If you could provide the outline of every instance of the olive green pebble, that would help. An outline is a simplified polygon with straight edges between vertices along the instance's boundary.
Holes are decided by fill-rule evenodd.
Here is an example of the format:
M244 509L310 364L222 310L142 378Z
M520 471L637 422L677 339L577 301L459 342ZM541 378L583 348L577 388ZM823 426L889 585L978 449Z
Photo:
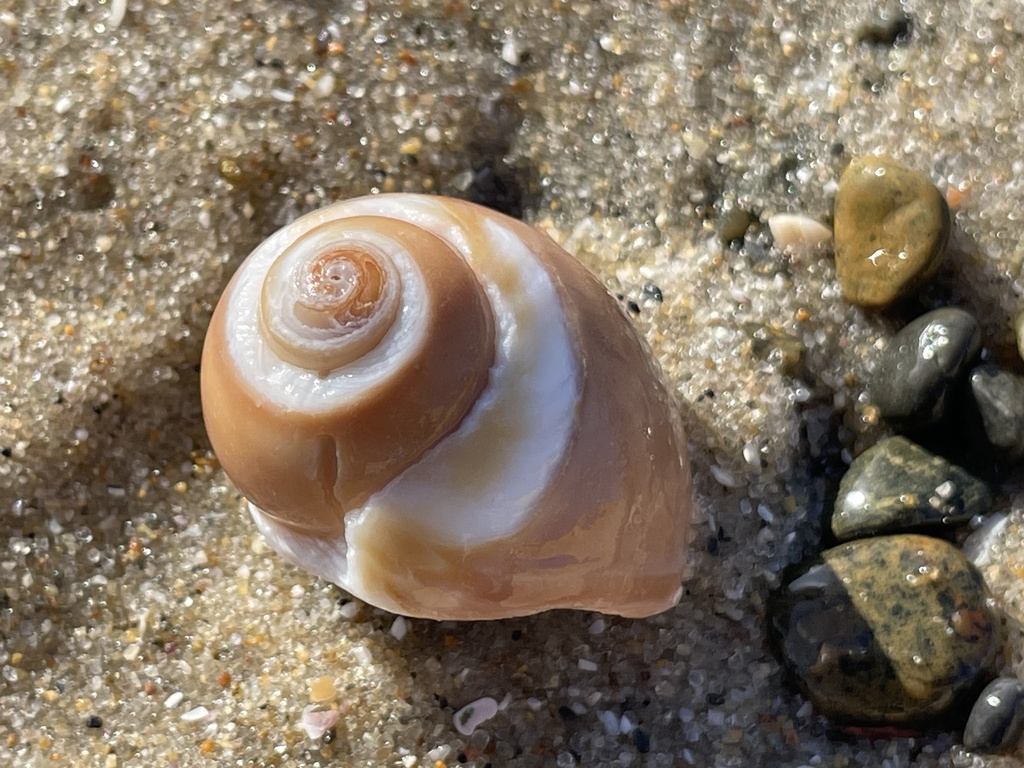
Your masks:
M899 531L906 532L916 529L958 525L988 511L992 503L992 495L986 484L963 469L928 451L903 437L891 437L877 443L854 460L841 481L831 523L833 534L840 540Z
M869 156L854 160L840 178L834 206L834 245L837 275L844 297L851 303L866 307L881 308L912 295L934 274L944 255L951 231L951 220L948 205L940 192L924 174L907 168L887 157Z
M837 722L867 725L929 722L944 715L965 717L969 695L994 672L999 656L999 628L983 578L958 549L944 541L911 533L858 540L827 550L772 596L769 605L769 626L773 642L785 666L817 711Z

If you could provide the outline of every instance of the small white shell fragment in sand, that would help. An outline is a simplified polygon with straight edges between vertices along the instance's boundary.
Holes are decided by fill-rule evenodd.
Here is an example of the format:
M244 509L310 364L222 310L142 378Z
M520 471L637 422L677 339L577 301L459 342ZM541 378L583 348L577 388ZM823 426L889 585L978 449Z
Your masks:
M462 735L469 736L484 722L493 717L498 712L498 706L496 700L490 697L484 697L466 705L456 712L454 716L454 723L457 731Z
M180 691L176 691L167 697L164 702L164 708L171 709L177 706L184 698L184 694Z
M317 710L311 705L304 709L299 723L310 739L319 739L336 724L339 718L339 712L336 710Z
M831 240L833 235L832 230L828 227L812 218L798 214L776 214L768 218L768 225L774 239L779 248L786 252L790 252L814 249Z
M209 715L209 710L204 706L200 705L182 714L181 719L186 722L195 722L206 719Z

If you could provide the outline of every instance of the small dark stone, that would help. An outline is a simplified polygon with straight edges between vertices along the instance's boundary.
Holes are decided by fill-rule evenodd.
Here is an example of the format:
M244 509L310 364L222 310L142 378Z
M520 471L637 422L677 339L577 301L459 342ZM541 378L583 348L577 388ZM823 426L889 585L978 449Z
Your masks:
M718 692L711 692L707 694L706 699L708 703L713 706L721 706L725 701L725 696Z
M633 742L637 749L642 754L647 754L650 750L650 737L646 732L639 728L638 728L633 731Z
M466 195L467 200L487 207L515 218L523 218L523 194L519 181L512 170L499 160L491 160L474 169L473 178Z
M95 715L90 715L86 720L85 724L87 728L93 729L97 729L102 728L103 724L102 720L99 716Z
M995 753L1008 751L1018 743L1024 729L1024 683L1015 678L1001 677L991 682L982 692L972 709L965 728L963 738L964 747L971 752Z
M985 435L989 443L1010 458L1016 459L1024 455L1024 378L1001 369L994 365L983 365L974 369L969 378L971 390L980 413Z
M565 722L570 722L575 720L579 717L572 709L564 705L559 707L557 711L560 718Z
M963 469L901 437L893 437L881 441L856 459L842 478L831 522L832 533L840 540L883 533L900 532L963 524L976 515L988 512L993 498L986 484Z
M659 303L663 303L663 295L659 286L653 283L649 282L644 284L641 291L642 297L651 299Z
M719 239L724 245L743 238L750 226L757 219L752 213L736 205L731 205L720 213L715 222L715 229Z
M912 18L901 12L892 14L891 18L885 18L873 23L863 25L858 32L858 42L883 47L892 47L905 43L910 39L913 28Z
M868 385L871 399L884 417L908 428L920 427L935 423L944 413L949 396L961 382L968 368L980 349L981 333L977 322L971 314L958 308L946 307L929 312L912 321L895 335L884 350Z
M958 549L943 540L910 534L858 540L830 549L802 567L768 602L769 633L774 647L793 680L818 711L837 722L861 725L934 724L937 719L962 717L964 702L992 671L998 662L999 630L983 578Z

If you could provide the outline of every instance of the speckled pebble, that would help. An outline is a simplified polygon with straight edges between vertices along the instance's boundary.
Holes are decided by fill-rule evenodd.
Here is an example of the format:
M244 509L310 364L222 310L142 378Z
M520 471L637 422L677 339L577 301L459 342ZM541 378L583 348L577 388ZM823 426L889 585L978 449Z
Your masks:
M835 253L837 274L844 297L852 303L867 307L884 307L911 295L935 272L942 260L951 231L950 213L944 198L924 174L907 168L889 158L869 156L854 160L841 177L835 201L834 217Z
M771 637L788 671L818 712L840 722L863 724L922 723L949 713L992 671L998 653L998 627L983 579L975 568L948 542L920 535L908 534L858 540L829 550L803 568L770 600L769 617Z
M987 440L991 445L1012 459L1024 456L1024 378L1001 369L993 364L979 366L972 371L969 378L971 390L978 408Z
M1004 752L1017 744L1024 730L1024 683L1015 678L1001 677L994 680L985 687L972 709L963 734L963 744L966 749L973 752L992 753Z
M992 502L992 496L986 484L963 469L931 453L903 437L892 437L881 441L855 459L841 481L831 523L833 534L841 541L857 537L943 526L959 525L968 521L975 515L987 512Z
M971 314L959 308L947 307L928 312L908 324L893 337L883 351L868 384L871 401L884 417L906 427L918 427L934 423L944 414L950 394L961 384L968 368L980 349L981 333L977 322Z

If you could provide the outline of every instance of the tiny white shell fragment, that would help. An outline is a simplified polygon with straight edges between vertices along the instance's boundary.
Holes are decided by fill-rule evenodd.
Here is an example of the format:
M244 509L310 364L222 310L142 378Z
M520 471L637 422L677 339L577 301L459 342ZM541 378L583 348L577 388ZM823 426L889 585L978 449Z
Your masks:
M300 721L300 725L310 739L319 739L336 724L339 718L339 712L336 710L316 710L314 706L310 705L304 709Z
M204 706L200 705L186 712L181 715L181 720L185 722L195 722L206 719L209 714L209 710Z
M484 697L466 705L456 712L454 716L454 723L457 731L462 735L469 736L484 722L494 717L498 710L497 701L491 697Z
M788 253L813 249L831 240L833 234L830 228L812 218L798 214L776 214L768 218L768 225L774 239L779 248Z
M176 691L167 697L164 702L164 707L168 709L176 707L184 698L184 694L180 691Z
M578 661L578 669L585 671L597 671L598 667L597 663L593 661L588 659L580 658Z

